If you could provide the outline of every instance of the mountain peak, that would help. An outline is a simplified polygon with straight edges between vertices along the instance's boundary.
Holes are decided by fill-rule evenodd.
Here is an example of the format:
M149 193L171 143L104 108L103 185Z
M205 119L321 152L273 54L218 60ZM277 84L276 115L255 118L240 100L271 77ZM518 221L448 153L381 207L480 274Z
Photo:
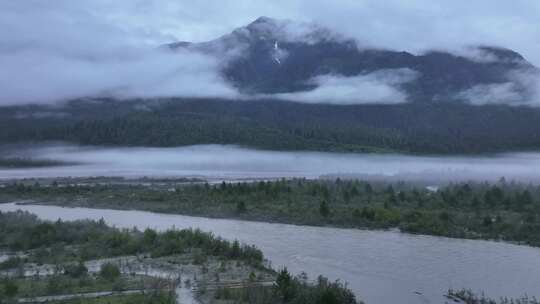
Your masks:
M236 29L233 33L246 37L257 39L267 39L282 40L286 38L290 29L290 26L295 26L293 22L291 21L280 19L275 19L264 16L261 16L246 26Z
M237 29L232 33L239 37L251 40L266 40L284 42L296 42L312 44L323 41L328 41L332 40L342 42L351 40L343 37L338 33L312 22L308 22L294 21L286 19L279 19L262 16L243 27Z
M247 25L236 29L231 33L207 42L192 44L182 42L168 45L172 49L187 48L204 52L220 58L227 58L221 72L228 81L243 92L268 94L297 92L313 90L319 84L313 84L320 76L359 77L382 71L396 71L411 70L417 77L397 86L396 89L405 92L410 100L426 101L435 100L452 100L478 90L512 86L506 91L521 93L523 85L513 78L517 72L537 70L518 53L505 48L489 46L477 46L457 52L442 51L432 51L418 55L390 50L370 48L359 48L354 40L343 36L329 29L310 22L300 22L261 16Z
M260 16L248 25L248 28L250 25L254 25L263 23L275 23L277 19L272 18L265 16Z

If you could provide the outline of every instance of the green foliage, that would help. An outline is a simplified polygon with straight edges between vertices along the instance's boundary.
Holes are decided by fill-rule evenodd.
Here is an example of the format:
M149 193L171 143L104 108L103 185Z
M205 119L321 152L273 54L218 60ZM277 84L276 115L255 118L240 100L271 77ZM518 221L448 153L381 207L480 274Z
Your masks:
M236 205L236 212L240 214L247 212L247 209L244 201L238 201Z
M73 276L82 276L86 272L84 266L78 262L84 260L142 253L150 253L155 257L186 253L195 250L203 255L222 257L228 259L238 259L255 266L260 266L264 259L261 251L253 246L228 241L198 230L171 230L161 233L148 229L143 232L131 230L120 230L106 226L104 222L84 221L66 222L58 221L54 223L38 220L35 216L25 212L16 212L0 213L0 248L6 248L12 250L28 250L35 249L29 257L30 261L55 263L60 261L67 262L74 259L78 264L66 264L66 271ZM74 245L78 246L79 250L68 249ZM12 259L6 265L12 267Z
M276 150L358 151L400 151L418 153L476 153L515 150L522 151L540 148L540 143L536 134L540 134L540 110L528 107L489 106L474 106L461 103L439 103L435 104L413 103L390 105L349 105L336 107L332 105L292 103L273 100L258 100L241 102L228 100L175 98L158 102L130 101L117 102L109 101L86 103L79 100L57 109L44 106L22 107L4 107L0 113L0 143L52 141L58 140L90 145L141 146L175 146L201 144L232 144ZM53 116L31 119L33 111L53 113L57 111L63 114L61 119ZM28 118L21 118L19 113L29 113ZM142 106L152 110L146 111L136 110Z
M73 278L80 278L86 276L88 273L88 269L87 269L82 261L78 262L80 263L74 264L69 264L65 266L64 267L64 274L69 276Z
M50 295L61 295L70 294L89 293L103 291L117 291L130 290L144 288L158 288L154 290L156 291L167 288L168 284L165 280L143 276L123 275L113 281L107 280L98 275L89 274L76 278L68 274L57 273L49 276L36 276L24 278L18 278L11 280L18 288L17 298L31 298ZM3 291L2 280L0 278L0 299ZM152 294L157 294L158 292L151 291Z
M65 290L65 286L63 278L59 275L52 275L47 281L47 282L46 288L47 294L58 294Z
M112 282L119 278L121 273L120 274L120 270L117 265L109 263L106 263L102 265L101 266L99 275L106 280Z
M515 299L503 298L498 299L500 300L491 299L484 296L479 296L473 293L472 291L463 289L464 290L449 290L446 297L456 302L468 304L540 304L540 302L535 298L530 298L527 296Z
M293 281L292 277L286 267L278 273L276 280L275 289L280 298L284 302L288 302L295 296L296 290L294 290Z
M320 203L319 210L320 215L326 218L327 217L330 215L330 210L327 202L325 201L327 200L324 200Z
M0 283L0 300L2 299L2 295L6 297L7 298L13 298L18 295L19 290L18 286L15 282L14 280L5 278L6 279L1 280Z
M156 231L147 228L144 232L143 235L143 246L145 246L147 248L152 248L156 243L159 236L158 235Z
M354 294L343 284L338 281L334 282L329 282L325 277L319 277L315 283L308 283L308 277L304 274L294 277L285 268L278 272L274 287L264 287L253 284L246 285L245 288L239 289L219 288L215 295L215 299L232 301L234 303L265 304L354 304L358 303Z
M54 304L172 304L176 303L174 298L163 292L158 293L137 294L131 295L119 295L103 297L95 298L81 299L74 299L65 301L57 302L48 302Z

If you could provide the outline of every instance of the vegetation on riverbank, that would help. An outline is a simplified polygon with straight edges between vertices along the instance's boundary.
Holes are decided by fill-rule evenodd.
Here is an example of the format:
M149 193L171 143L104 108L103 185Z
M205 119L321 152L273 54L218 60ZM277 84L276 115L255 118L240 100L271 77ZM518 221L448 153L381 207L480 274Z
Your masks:
M346 286L338 282L329 282L321 277L318 284L301 284L285 270L278 275L264 263L262 252L254 247L241 244L237 241L231 242L197 230L171 230L160 233L147 228L144 232L136 230L121 230L107 226L103 221L50 222L38 220L34 215L20 211L4 213L0 212L0 252L12 253L13 257L0 264L0 303L10 303L22 298L31 298L42 296L70 295L106 291L122 292L128 290L134 290L144 296L113 294L112 303L126 303L126 297L137 303L153 303L166 304L174 302L173 289L180 284L191 284L189 276L198 277L200 281L198 293L212 299L218 299L213 295L219 291L207 285L222 286L226 289L232 282L235 288L262 287L250 291L250 295L264 300L264 302L246 302L240 297L234 303L356 304L355 296ZM163 280L135 275L134 270L142 266L147 272L149 267L158 267L162 273L180 275ZM102 303L93 295L91 299L69 299L63 302L56 298L49 300L61 303ZM100 271L91 273L84 261L109 258L100 264ZM123 264L128 268L121 271L117 263ZM115 262L109 261L111 257L120 258ZM182 274L188 276L187 280L181 281ZM181 269L192 269L184 274ZM132 257L134 265L130 263L128 257ZM266 286L260 282L272 284ZM319 299L316 303L310 299Z
M76 272L66 270L62 273L58 272L50 275L37 275L28 277L14 276L0 278L0 303L9 303L24 300L24 302L34 298L36 302L57 303L102 303L98 299L107 299L106 303L126 303L128 298L132 303L159 304L174 304L174 293L168 280L136 275L121 275L117 266L111 264L103 267L99 273L92 274L83 266L79 266ZM102 269L108 268L116 269L116 274L112 277Z
M334 282L330 282L323 277L318 277L316 284L308 283L307 274L303 274L293 277L285 268L278 273L275 286L271 288L248 284L246 288L239 289L221 288L215 295L215 303L238 303L261 304L274 304L277 298L282 301L279 303L295 303L326 304L335 303L352 304L357 303L355 296L345 285L338 281Z
M33 199L40 203L70 206L79 206L97 208L134 209L192 215L311 225L325 225L377 229L398 228L404 232L461 238L507 240L540 247L540 187L503 181L494 184L482 183L464 183L448 185L440 189L428 189L405 183L366 182L349 180L322 180L312 181L300 179L269 182L244 183L211 185L206 184L151 187L139 185L82 185L53 183L48 185L16 183L7 185L0 189L0 200L5 201L27 199Z
M169 285L168 281L164 279L159 279L141 275L121 275L116 265L108 265L119 272L112 276L102 271L95 274L90 273L82 265L83 270L77 272L61 273L52 274L48 276L17 277L10 279L6 279L0 286L6 286L6 284L13 284L17 286L17 296L23 298L33 298L43 296L94 293L105 291L120 292L124 291L149 290L165 291Z
M507 298L501 298L497 300L489 298L483 295L477 295L469 290L449 290L446 296L447 298L459 303L470 304L540 304L540 302L535 298L529 298L528 296L524 296L520 298L515 299Z
M66 165L70 165L71 163L64 162L52 160L41 160L26 158L0 158L0 168L7 168L11 169L16 168L30 168L37 167L35 168L45 167L49 167Z
M102 221L98 222L88 221L66 222L59 221L54 223L40 221L35 217L27 213L0 213L0 249L15 251L30 251L29 256L25 258L26 262L43 263L51 263L75 261L146 253L150 253L153 257L157 257L188 252L192 252L205 255L242 260L253 265L262 265L263 259L262 252L253 246L243 245L236 241L230 242L198 230L171 230L161 233L148 229L143 232L128 230L121 230L109 227Z
M106 297L102 297L85 299L76 299L60 301L56 301L46 302L49 304L170 304L175 302L170 300L167 295L161 294L157 295L139 294L135 294L133 295L115 295Z

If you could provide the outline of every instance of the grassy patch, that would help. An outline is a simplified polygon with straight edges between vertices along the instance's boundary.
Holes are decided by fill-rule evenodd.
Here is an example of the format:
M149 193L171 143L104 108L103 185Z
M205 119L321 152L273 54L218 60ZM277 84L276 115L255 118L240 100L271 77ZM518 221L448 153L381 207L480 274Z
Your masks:
M147 295L139 294L134 295L120 295L110 296L88 299L76 299L61 301L53 301L47 303L56 304L171 304L175 302L168 298L166 294Z

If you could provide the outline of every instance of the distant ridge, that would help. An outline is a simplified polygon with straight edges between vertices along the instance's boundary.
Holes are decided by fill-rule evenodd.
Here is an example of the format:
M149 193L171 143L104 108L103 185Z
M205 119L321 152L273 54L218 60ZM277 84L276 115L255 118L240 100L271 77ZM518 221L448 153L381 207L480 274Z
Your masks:
M401 51L359 48L355 41L314 24L298 23L291 21L260 17L251 23L214 40L200 43L178 42L166 45L172 50L185 49L200 51L222 58L230 58L221 72L228 81L244 93L270 94L311 90L316 86L308 80L321 75L333 75L352 76L366 74L381 70L396 69L407 69L417 72L418 78L399 85L401 89L407 92L409 101L440 101L459 100L461 92L483 85L512 83L517 81L512 77L516 73L537 73L537 69L518 53L509 49L491 46L477 46L471 49L471 53L476 54L478 58L442 51L430 51L420 55L416 55ZM513 88L526 99L529 92L517 82Z

